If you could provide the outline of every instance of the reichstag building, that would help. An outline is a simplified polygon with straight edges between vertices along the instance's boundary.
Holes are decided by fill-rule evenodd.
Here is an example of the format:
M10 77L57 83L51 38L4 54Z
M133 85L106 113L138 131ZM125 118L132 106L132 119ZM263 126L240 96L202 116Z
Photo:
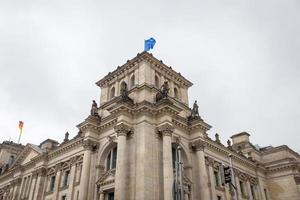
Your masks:
M65 133L65 139L60 143L52 139L48 139L36 145L32 144L23 145L4 140L0 145L0 200L160 200L300 200L300 155L285 145L274 147L258 148L251 143L250 134L246 132L237 133L230 138L226 144L221 144L218 133L211 139L206 132L212 127L202 119L196 102L189 106L188 89L192 86L191 82L148 52L143 52L108 74L96 83L101 89L101 95L99 100L91 102L90 114L77 126L79 130L77 135L73 138L69 138L69 134Z

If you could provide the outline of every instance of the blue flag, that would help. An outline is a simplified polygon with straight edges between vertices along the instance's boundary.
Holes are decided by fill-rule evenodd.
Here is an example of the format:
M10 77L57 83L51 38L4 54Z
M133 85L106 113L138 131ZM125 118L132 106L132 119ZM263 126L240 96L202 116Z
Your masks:
M146 40L145 39L144 48L145 51L149 51L151 48L152 50L156 42L155 39L151 37L150 39Z

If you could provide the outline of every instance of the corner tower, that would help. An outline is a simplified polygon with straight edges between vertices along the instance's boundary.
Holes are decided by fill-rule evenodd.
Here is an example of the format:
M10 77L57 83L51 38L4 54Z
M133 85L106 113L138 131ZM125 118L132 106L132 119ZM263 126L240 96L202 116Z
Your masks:
M174 180L174 150L180 145L185 165L184 182L187 194L191 194L193 189L192 182L193 174L198 173L196 168L192 168L192 158L189 145L194 139L207 137L206 131L210 129L209 125L202 120L199 114L197 105L190 109L188 103L188 90L193 84L170 67L146 52L142 52L100 80L96 84L101 88L100 105L93 103L91 114L84 122L78 125L82 136L87 140L91 140L99 144L99 149L90 162L97 166L97 176L89 178L95 181L98 189L96 194L101 196L114 195L116 199L142 199L146 200L155 199L171 200ZM98 191L104 191L105 195Z

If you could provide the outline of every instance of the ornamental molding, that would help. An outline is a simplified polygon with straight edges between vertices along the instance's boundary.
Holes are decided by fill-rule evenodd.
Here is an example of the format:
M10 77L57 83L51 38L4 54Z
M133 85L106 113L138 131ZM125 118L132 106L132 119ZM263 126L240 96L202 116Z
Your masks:
M93 140L89 139L85 140L84 140L82 144L83 148L86 150L94 151L99 148L99 143Z
M169 124L170 123L166 123L162 125L161 125L156 128L156 133L163 136L172 136L172 135L174 131L174 126Z
M110 169L112 170L109 170L102 174L96 183L96 185L101 186L107 185L113 183L114 183L115 179L115 175L116 171L115 169ZM113 179L107 180L107 179L110 175L112 178Z
M114 127L114 131L117 133L117 137L122 136L127 136L133 134L134 130L132 127L124 123L120 123L122 124L119 124Z
M144 52L136 54L138 55L132 59L127 61L124 65L120 66L115 70L113 72L109 72L104 78L100 80L96 83L99 87L103 87L103 86L108 84L117 79L118 77L128 73L132 68L137 68L141 62L146 62L150 64L150 66L160 73L164 75L166 78L174 80L175 83L179 85L187 87L191 87L192 83L185 78L179 73L175 71L170 67L164 64L163 61L156 59L153 55L149 53L144 51Z
M205 164L209 166L212 166L213 167L215 162L214 159L213 159L209 157L205 157Z
M249 168L250 167L254 168L253 169L253 170L258 169L256 165L257 163L249 159L226 147L222 144L218 143L214 141L208 137L204 137L206 138L203 138L203 142L206 144L206 148L210 150L228 157L230 155L232 156L232 160L233 159L240 164ZM264 169L258 168L262 170Z
M189 143L189 146L192 151L203 151L206 146L206 144L201 140L199 139L195 141Z

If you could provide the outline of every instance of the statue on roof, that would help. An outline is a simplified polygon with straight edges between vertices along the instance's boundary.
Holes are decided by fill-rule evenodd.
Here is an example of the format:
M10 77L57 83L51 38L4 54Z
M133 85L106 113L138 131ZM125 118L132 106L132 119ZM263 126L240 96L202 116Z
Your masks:
M160 90L156 95L156 102L160 101L160 100L168 97L168 94L170 89L167 81L166 80L162 86L161 86Z
M121 85L120 93L122 101L128 101L132 103L133 103L133 101L128 95L128 90L127 85L124 81Z
M201 119L200 115L199 114L199 107L197 103L197 101L195 101L193 105L193 108L191 109L191 113L189 117L188 118L189 121L196 119Z
M99 117L99 115L97 111L98 111L97 104L95 100L93 100L92 105L92 107L90 113L91 116Z
M65 137L63 142L65 142L69 141L69 133L67 131L65 134Z

